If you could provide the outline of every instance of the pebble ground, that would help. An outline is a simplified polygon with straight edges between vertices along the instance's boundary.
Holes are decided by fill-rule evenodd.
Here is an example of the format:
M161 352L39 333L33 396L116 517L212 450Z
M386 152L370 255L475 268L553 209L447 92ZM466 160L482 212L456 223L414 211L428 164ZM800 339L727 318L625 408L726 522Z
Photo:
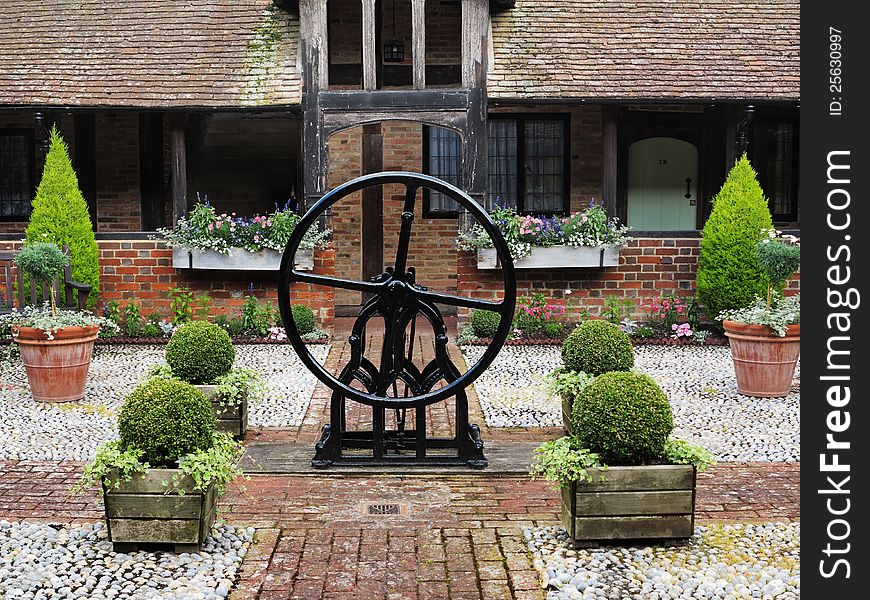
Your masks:
M607 547L590 550L574 550L566 531L560 527L526 529L524 533L534 557L533 564L540 575L548 600L607 599L657 600L666 598L767 599L797 599L800 594L800 523L768 523L757 524L716 524L696 527L694 536L687 544L678 546Z
M648 346L635 347L635 368L654 377L671 400L675 425L674 435L704 446L722 461L766 461L787 462L800 461L800 393L797 387L784 398L754 398L737 394L729 348L720 346ZM474 384L487 424L491 427L548 427L561 425L561 401L547 392L544 378L548 373L562 365L559 346L505 346L492 365ZM478 346L462 346L462 353L469 366L478 360L485 348Z
M98 600L145 600L161 598L174 598L180 600L208 600L228 597L236 579L242 561L253 538L254 528L237 528L230 525L216 525L200 552L195 553L147 552L115 553L107 540L104 523L73 525L37 523L12 523L4 520L0 524L0 597L10 600L29 600L75 598Z
M117 415L125 397L153 365L164 362L165 346L149 345L123 345L119 346L96 346L89 374L85 399L77 402L54 404L36 402L30 395L22 365L18 362L4 377L4 385L0 386L0 420L6 424L0 431L0 459L69 460L91 460L98 444L117 437L116 425ZM251 401L249 408L249 427L295 427L301 424L317 380L304 366L289 345L268 344L264 345L238 345L235 366L252 368L262 375L266 383L265 397ZM316 359L324 361L329 351L328 345L314 345L309 348Z

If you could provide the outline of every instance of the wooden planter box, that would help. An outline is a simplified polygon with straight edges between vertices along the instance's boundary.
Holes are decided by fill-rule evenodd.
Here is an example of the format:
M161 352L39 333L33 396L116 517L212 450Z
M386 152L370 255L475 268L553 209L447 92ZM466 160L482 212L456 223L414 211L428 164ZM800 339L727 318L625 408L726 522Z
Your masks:
M184 496L175 491L168 492L161 482L172 480L173 475L183 473L178 469L149 469L144 473L135 475L130 482L121 482L118 490L103 489L108 536L115 552L128 552L137 550L141 545L157 544L174 546L175 552L192 552L199 549L208 535L215 518L215 510L217 495L213 486L204 494L193 489L194 481L185 475L177 486L185 491ZM118 477L110 475L108 479L115 481Z
M249 252L243 249L234 249L227 255L212 251L190 250L183 248L173 248L172 266L177 269L220 270L244 270L279 271L282 253L272 250L263 250L259 252ZM300 270L313 270L313 249L297 251L295 269Z
M618 266L619 262L619 248L608 246L586 247L562 246L541 247L535 246L532 250L532 254L525 258L515 261L514 265L516 269L569 268L598 268ZM495 248L478 248L477 253L477 269L486 270L500 269L500 264L497 264L497 254Z
M229 433L238 439L243 438L248 425L248 399L246 394L239 405L221 405L220 397L216 395L216 385L195 385L195 387L202 392L211 403L216 417L216 430Z
M593 482L574 483L568 488L563 488L561 514L562 523L577 547L591 546L608 542L632 540L686 540L693 535L695 498L696 470L693 465L656 465L652 466L619 466L601 470L589 470L593 477Z

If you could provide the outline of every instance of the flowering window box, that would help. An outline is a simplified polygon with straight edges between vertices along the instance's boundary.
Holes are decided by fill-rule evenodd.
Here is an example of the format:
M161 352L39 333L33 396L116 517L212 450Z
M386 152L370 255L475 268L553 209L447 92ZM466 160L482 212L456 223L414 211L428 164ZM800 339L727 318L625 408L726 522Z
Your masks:
M266 249L256 252L250 252L240 248L233 248L228 255L210 250L195 250L173 247L172 264L175 269L220 270L246 270L275 271L279 270L282 254L278 251ZM300 270L313 270L313 249L297 250L295 269Z
M576 246L559 245L555 246L534 246L530 256L514 261L514 266L518 269L566 268L600 268L617 266L619 262L619 248L614 246ZM499 269L495 248L477 248L477 268L481 270L488 270Z

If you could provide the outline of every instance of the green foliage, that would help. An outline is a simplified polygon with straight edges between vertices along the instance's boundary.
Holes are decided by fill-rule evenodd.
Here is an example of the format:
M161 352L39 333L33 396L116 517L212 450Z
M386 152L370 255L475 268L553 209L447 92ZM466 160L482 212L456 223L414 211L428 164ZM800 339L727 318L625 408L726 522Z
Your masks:
M653 338L656 334L655 330L647 325L640 325L634 330L633 335L639 338Z
M243 452L243 446L226 433L216 431L212 437L211 446L182 456L179 460L179 467L183 473L161 483L169 491L174 491L183 496L183 490L179 489L179 485L185 474L194 480L194 490L204 492L213 484L219 497L224 494L227 484L242 473L237 463ZM95 460L84 468L83 475L70 492L77 493L101 483L108 489L119 489L121 482L128 482L138 473L144 473L151 466L146 462L142 462L143 451L138 448L122 449L121 441L115 440L103 444L98 447Z
M242 313L243 329L248 333L262 337L266 336L269 329L275 321L276 314L271 302L261 304L255 296L250 295L245 297L245 302L242 308Z
M474 334L478 338L491 338L496 334L501 317L499 313L493 311L477 309L473 311L471 317L471 328Z
M699 264L696 281L698 299L709 316L717 315L724 310L747 306L756 295L763 295L766 289L766 280L756 258L755 247L763 232L771 227L772 222L767 201L757 180L756 174L745 154L735 164L718 194L713 199L713 209L703 228Z
M633 349L629 336L616 325L602 320L590 320L579 325L564 341L561 350L562 359L566 369L597 375L611 371L627 371L634 365Z
M70 310L52 310L47 303L41 306L26 306L21 309L14 309L8 313L0 314L0 331L13 327L31 327L43 330L49 340L54 339L54 333L66 327L87 327L97 325L101 327L116 330L115 324L105 318L86 311Z
M316 325L313 311L308 306L300 304L294 304L291 308L292 318L300 335L305 335L313 333Z
M86 202L79 189L77 179L70 160L67 146L54 126L50 134L50 145L41 179L33 203L33 208L26 231L27 243L50 242L60 248L67 244L70 249L71 273L73 280L91 285L92 290L87 303L91 308L97 300L100 288L99 248L96 242Z
M705 471L711 466L717 464L712 454L702 447L690 443L690 442L680 439L669 438L666 443L664 449L664 457L667 463L672 464L692 464L701 472Z
M173 372L182 380L195 384L206 384L229 372L235 359L235 350L227 332L219 326L205 321L193 321L178 328L166 346L166 359Z
M634 307L634 303L629 297L621 300L614 294L609 294L605 299L604 306L601 314L602 318L612 324L619 325L623 319L630 316Z
M178 286L169 290L170 296L170 308L172 312L172 323L175 325L181 325L187 323L191 320L193 313L193 294L189 288Z
M137 448L142 450L144 460L154 465L169 466L186 454L211 447L215 426L215 417L211 404L201 392L191 385L177 380L151 379L136 387L126 398L118 417L118 426L122 450Z
M130 300L124 308L123 310L124 318L124 328L127 334L133 338L142 334L143 325L142 321L141 308L139 304L136 300Z
M741 308L723 311L718 315L718 319L734 321L738 323L764 325L772 328L777 335L781 337L785 336L789 324L800 324L800 296L794 296L784 297L778 294L773 294L769 306L766 299L757 296L749 306Z
M564 488L569 486L571 482L592 481L592 477L587 470L592 468L607 469L601 462L598 455L581 446L576 437L566 437L542 443L534 452L532 468L529 475L534 479L540 478L557 483Z
M210 308L213 302L213 298L207 293L198 294L194 299L195 307L194 311L195 315L198 320L208 320Z
M763 239L756 246L756 256L759 264L771 285L775 288L780 287L788 277L795 273L800 266L800 246L775 240Z
M231 337L239 337L244 333L245 329L244 321L241 316L234 316L228 317L224 314L219 314L214 319L214 323L226 330Z
M118 489L122 482L129 482L135 474L144 472L151 466L146 462L141 461L144 452L141 448L131 447L125 449L119 439L103 443L98 447L94 461L85 467L81 479L71 488L71 493L75 494L99 484L103 485L108 490ZM113 477L109 477L110 473Z
M564 325L560 322L554 321L549 321L543 323L542 331L547 337L556 338L562 335L564 329Z
M586 386L595 377L584 372L573 371L569 370L564 367L560 367L548 374L545 379L547 384L548 391L552 394L558 395L562 400L573 401Z
M55 244L47 242L27 243L23 249L14 256L14 262L20 269L34 279L40 282L49 282L62 276L65 268L69 263L69 259Z
M224 495L227 484L243 473L237 465L245 449L241 443L234 440L230 434L223 432L215 432L212 437L212 442L210 446L187 454L179 459L179 465L183 475L174 475L171 482L163 482L165 487L182 495L185 493L178 486L184 475L190 476L194 482L194 489L203 493L213 484L219 497Z
M638 465L661 458L669 435L673 428L672 412L668 399L656 382L650 376L627 372L610 372L597 377L581 391L574 404L572 418L573 428L581 446L599 454L602 460L609 464L626 465Z
M150 321L141 327L140 334L144 337L148 337L150 338L159 337L164 334L158 324Z

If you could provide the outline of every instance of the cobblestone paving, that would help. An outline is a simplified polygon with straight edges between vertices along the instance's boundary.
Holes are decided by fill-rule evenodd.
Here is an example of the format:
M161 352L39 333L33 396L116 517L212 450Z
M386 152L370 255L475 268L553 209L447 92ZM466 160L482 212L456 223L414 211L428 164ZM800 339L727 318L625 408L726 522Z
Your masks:
M106 346L97 345L89 372L87 392L83 401L59 404L35 402L30 395L20 361L6 378L11 385L7 387L0 386L0 420L6 424L0 431L0 458L12 459L59 460L86 460L92 458L98 444L117 437L116 425L117 415L124 398L142 379L149 368L164 361L165 345ZM289 345L263 345L236 345L236 366L252 368L260 372L266 382L266 395L261 399L250 403L249 427L298 427L302 422L317 380L302 364ZM313 345L310 352L319 360L324 360L329 352L328 345Z
M800 461L800 393L797 387L785 398L751 398L737 393L729 347L720 346L635 346L635 369L650 374L661 386L671 400L675 424L674 435L704 446L721 461ZM547 392L544 376L562 365L559 346L505 346L493 364L474 384L485 420L490 428L555 426L561 424L561 401ZM478 346L463 346L462 352L469 366L477 361L485 348ZM795 376L799 382L799 368Z

